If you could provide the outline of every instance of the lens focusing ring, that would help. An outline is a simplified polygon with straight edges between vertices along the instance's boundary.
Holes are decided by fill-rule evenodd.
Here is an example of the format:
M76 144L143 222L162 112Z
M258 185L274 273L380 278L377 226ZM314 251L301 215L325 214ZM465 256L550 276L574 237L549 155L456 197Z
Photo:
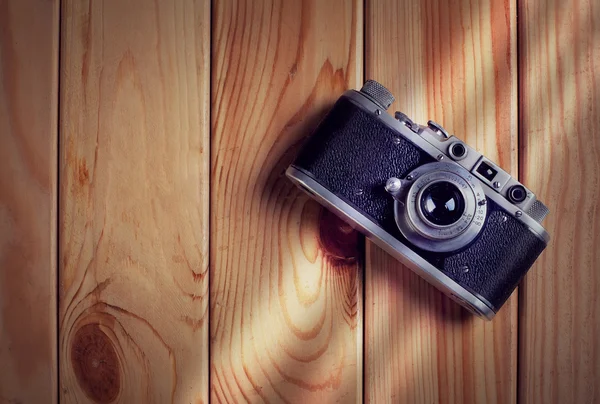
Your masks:
M427 251L440 252L454 251L465 246L473 240L481 230L486 216L486 204L481 202L485 197L485 193L475 178L465 169L454 163L435 162L421 166L407 176L413 179L402 189L406 190L404 194L399 196L395 202L395 220L402 234L413 244ZM457 188L464 201L464 210L458 220L448 225L437 225L428 220L421 208L421 199L425 190L433 184L448 182Z

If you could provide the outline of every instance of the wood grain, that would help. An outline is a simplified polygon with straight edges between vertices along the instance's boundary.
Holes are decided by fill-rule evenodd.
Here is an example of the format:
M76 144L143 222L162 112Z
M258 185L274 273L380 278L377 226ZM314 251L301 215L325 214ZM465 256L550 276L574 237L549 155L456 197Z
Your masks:
M210 5L208 1L179 0L171 2L149 2L141 0L67 1L63 1L61 47L60 182L59 218L60 222L60 318L59 322L60 396L62 402L197 403L208 402L208 276L209 172L209 123Z
M520 2L520 44L522 177L548 205L551 213L544 223L552 237L551 243L528 275L521 290L520 379L519 399L523 403L600 403L600 254L598 248L600 241L600 145L597 134L600 129L600 5L597 1L524 1Z
M302 142L344 88L360 86L362 67L362 4L353 0L319 1L215 1L213 11L211 225L211 396L214 402L353 402L361 400L362 361L361 282L362 240L354 231L296 189L283 175Z
M0 0L0 403L56 403L57 380L56 357L56 222L58 63L58 1L27 0L19 1Z
M401 110L421 124L433 119L512 173L517 174L517 134L516 6L514 1L445 1L429 0L425 2L369 0L366 6L366 78L378 79L395 94L397 99L391 110ZM517 302L515 294L491 323L473 317L374 245L367 243L365 301L365 397L367 402L422 403L508 403L516 401Z

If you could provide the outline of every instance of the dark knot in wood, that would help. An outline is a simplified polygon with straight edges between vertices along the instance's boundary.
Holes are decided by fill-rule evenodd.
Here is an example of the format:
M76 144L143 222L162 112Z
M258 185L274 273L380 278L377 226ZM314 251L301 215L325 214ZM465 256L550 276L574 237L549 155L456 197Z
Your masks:
M331 263L335 265L350 265L356 263L359 253L359 245L360 235L351 226L326 209L322 209L319 222L320 242L321 246Z
M98 403L110 403L116 399L120 390L121 378L119 361L113 343L97 324L86 324L77 331L71 343L71 363L78 382L88 397Z

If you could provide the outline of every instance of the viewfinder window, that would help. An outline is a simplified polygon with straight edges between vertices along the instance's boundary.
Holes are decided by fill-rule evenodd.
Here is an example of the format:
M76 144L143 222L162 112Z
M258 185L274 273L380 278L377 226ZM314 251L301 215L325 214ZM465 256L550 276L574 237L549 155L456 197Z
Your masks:
M477 167L477 172L489 181L491 182L494 178L498 172L488 164L484 161L479 165L478 169Z

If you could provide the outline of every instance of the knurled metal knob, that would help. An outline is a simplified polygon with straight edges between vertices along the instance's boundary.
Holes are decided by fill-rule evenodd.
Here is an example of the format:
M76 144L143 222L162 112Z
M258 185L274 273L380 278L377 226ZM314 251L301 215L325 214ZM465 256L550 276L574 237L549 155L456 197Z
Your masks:
M527 212L529 216L530 216L539 223L541 224L542 222L548 214L549 210L541 201L537 200L528 208Z
M387 110L394 101L395 99L391 93L381 84L374 80L367 80L363 86L360 91L385 110Z

